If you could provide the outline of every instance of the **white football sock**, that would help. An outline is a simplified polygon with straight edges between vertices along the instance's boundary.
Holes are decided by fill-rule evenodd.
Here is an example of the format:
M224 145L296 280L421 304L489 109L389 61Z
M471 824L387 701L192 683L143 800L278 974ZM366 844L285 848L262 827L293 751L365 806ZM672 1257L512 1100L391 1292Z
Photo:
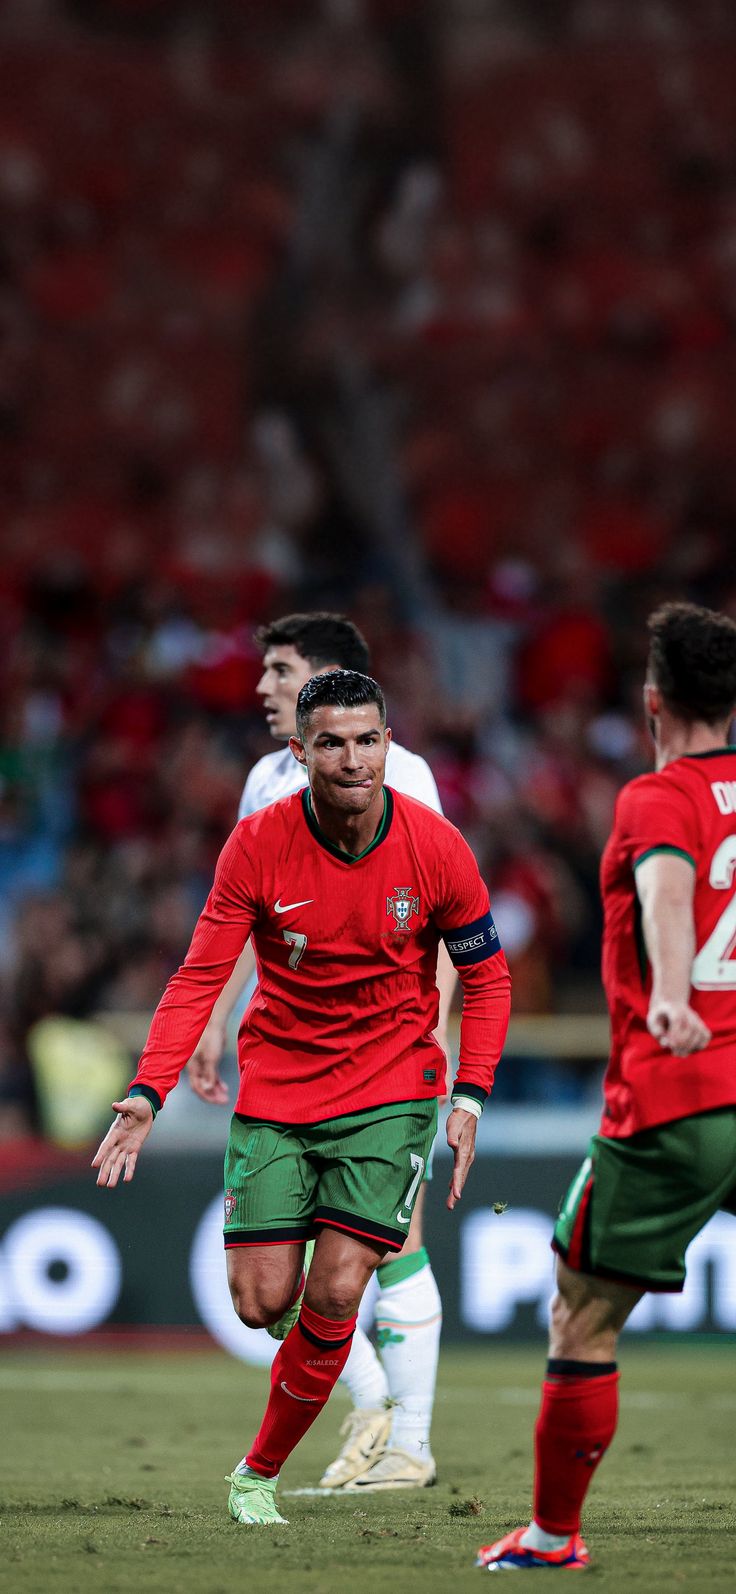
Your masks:
M569 1540L572 1535L557 1535L545 1532L533 1519L520 1541L523 1546L532 1550L547 1552L562 1548Z
M234 1469L235 1473L263 1481L265 1476L248 1466L245 1456L240 1463ZM280 1475L278 1473L264 1481L276 1481Z
M378 1342L387 1376L390 1396L395 1403L389 1447L399 1447L425 1461L431 1458L429 1438L435 1388L442 1318L441 1300L426 1250L422 1250L378 1267L379 1294L376 1304L376 1325Z
M369 1409L381 1408L389 1394L389 1387L385 1371L372 1344L360 1327L356 1327L349 1356L340 1378L347 1386L355 1407Z

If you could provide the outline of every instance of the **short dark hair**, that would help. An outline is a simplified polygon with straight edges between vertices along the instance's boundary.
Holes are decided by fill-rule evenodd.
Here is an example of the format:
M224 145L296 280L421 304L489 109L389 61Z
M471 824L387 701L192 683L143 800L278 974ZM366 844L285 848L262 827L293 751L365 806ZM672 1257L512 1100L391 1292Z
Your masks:
M313 613L297 613L285 616L258 628L255 633L256 644L264 654L271 647L291 645L308 662L316 667L333 664L343 669L367 674L370 667L370 653L365 639L354 623L340 614L322 611Z
M324 706L347 708L375 703L378 708L382 727L386 725L386 707L382 690L373 678L363 673L345 670L333 670L316 675L304 684L299 693L296 706L296 720L297 734L302 741L310 717L317 708Z
M662 605L650 615L648 622L650 637L648 672L650 679L660 690L667 706L677 715L688 722L701 721L711 724L727 719L736 705L736 623L724 614L687 602L669 602Z

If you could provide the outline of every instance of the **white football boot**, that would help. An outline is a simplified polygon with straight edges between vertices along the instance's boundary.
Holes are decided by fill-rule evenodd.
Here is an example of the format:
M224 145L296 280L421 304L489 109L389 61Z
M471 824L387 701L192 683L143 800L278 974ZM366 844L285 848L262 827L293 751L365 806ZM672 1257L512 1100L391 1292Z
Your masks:
M343 1489L372 1467L382 1453L390 1435L391 1425L391 1412L389 1408L355 1408L348 1414L340 1429L340 1435L345 1441L336 1459L329 1465L320 1481L320 1488Z

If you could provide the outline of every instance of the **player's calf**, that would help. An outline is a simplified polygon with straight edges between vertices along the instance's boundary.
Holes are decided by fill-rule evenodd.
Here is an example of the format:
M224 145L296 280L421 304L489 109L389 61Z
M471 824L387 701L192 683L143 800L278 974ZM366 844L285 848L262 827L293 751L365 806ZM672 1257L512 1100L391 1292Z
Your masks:
M643 1292L635 1288L575 1271L558 1256L557 1265L557 1291L551 1304L549 1338L550 1356L577 1362L607 1363L615 1360L618 1334Z

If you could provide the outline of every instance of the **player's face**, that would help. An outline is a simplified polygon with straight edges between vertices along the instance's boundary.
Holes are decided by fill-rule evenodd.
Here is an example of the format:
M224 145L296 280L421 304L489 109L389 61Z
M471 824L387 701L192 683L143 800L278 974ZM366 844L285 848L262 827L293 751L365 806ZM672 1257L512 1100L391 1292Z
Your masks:
M370 806L383 786L387 750L392 732L382 726L377 705L367 704L348 708L325 706L315 709L308 722L304 742L292 738L292 750L299 761L306 763L313 799L345 814L363 814Z
M339 666L335 665L323 665L318 668L302 657L294 646L290 644L271 647L264 653L263 672L256 689L257 693L262 700L271 734L275 739L287 739L294 734L296 702L302 686L314 675Z

